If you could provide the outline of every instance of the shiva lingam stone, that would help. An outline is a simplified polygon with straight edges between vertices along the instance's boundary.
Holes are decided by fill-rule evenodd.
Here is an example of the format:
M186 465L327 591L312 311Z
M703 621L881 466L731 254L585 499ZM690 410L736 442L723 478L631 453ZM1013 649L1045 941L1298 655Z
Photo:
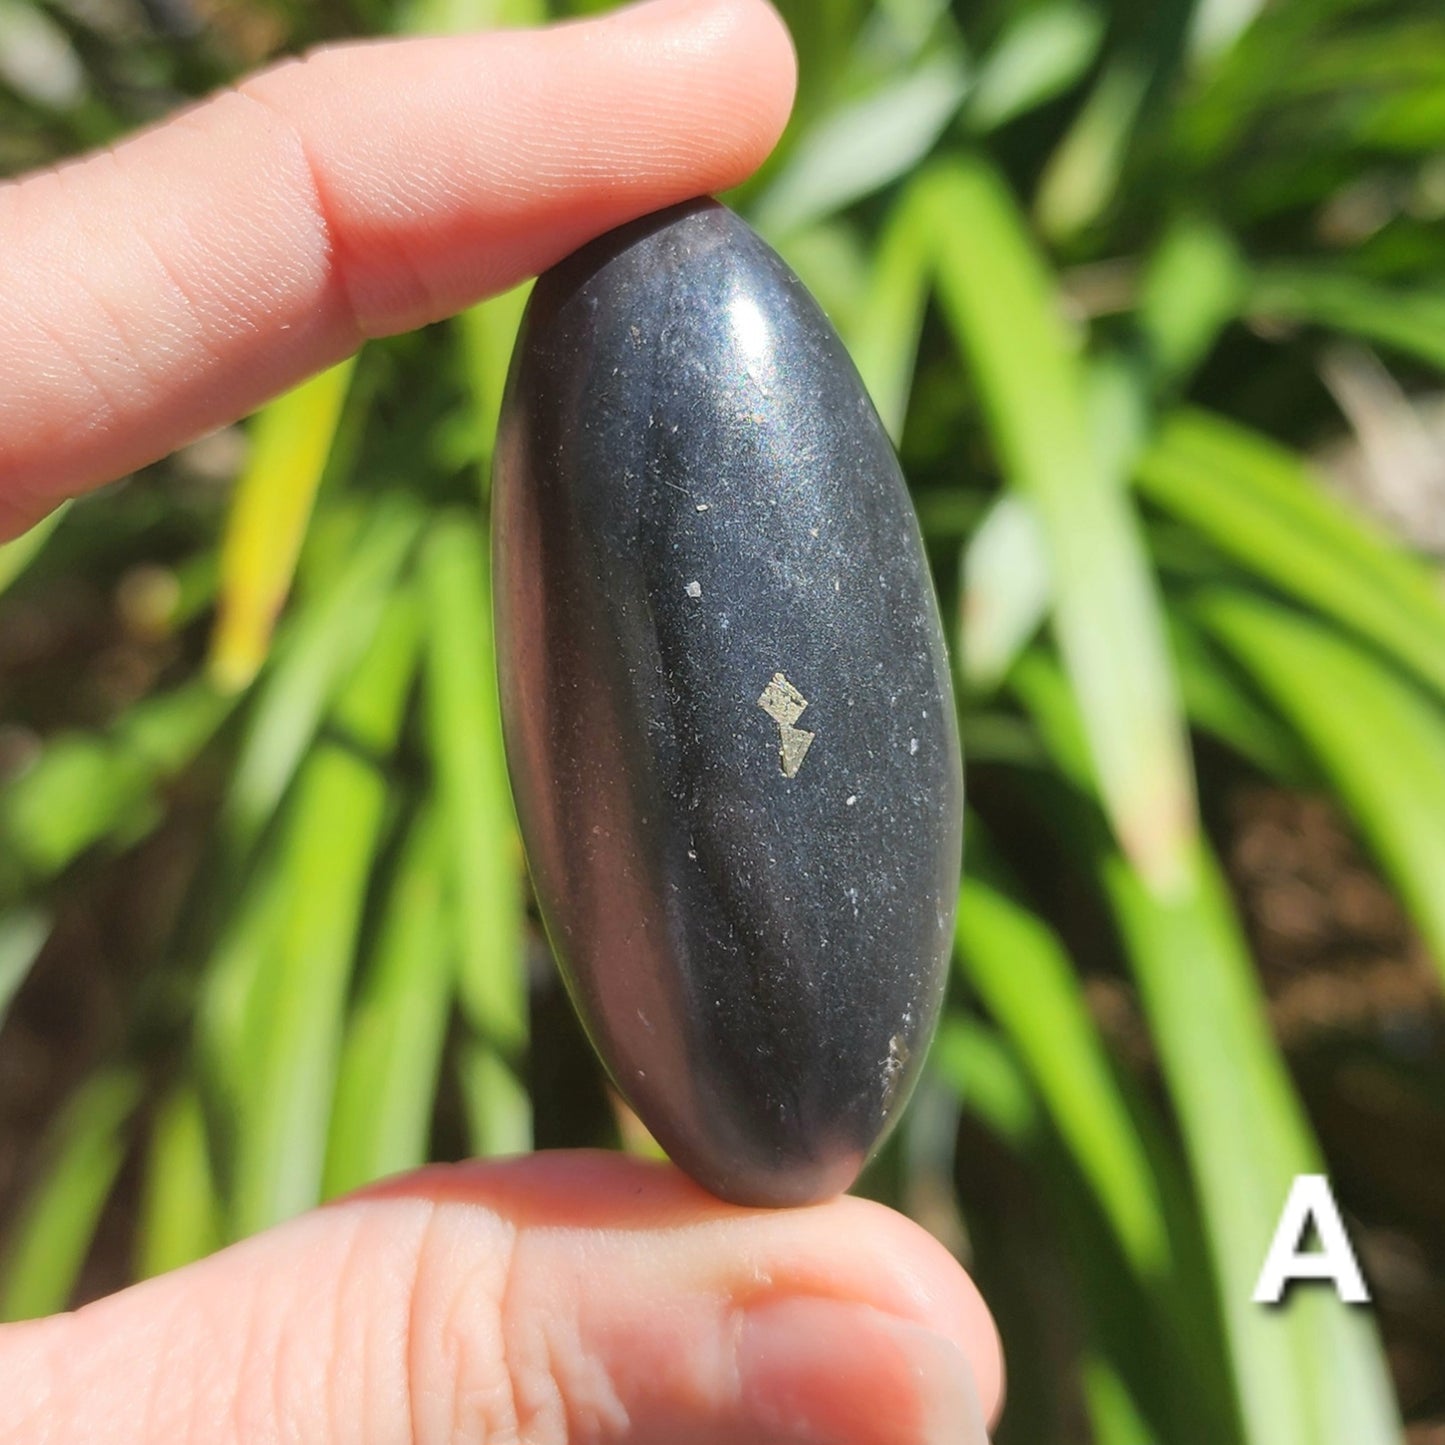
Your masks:
M739 217L703 199L657 213L598 238L541 277L525 312L503 406L494 478L494 578L504 731L517 811L540 912L580 1017L615 1085L677 1165L723 1199L754 1205L806 1204L847 1189L899 1115L916 1080L941 1007L959 877L963 797L957 725L942 626L915 516L894 451L840 338L797 276Z

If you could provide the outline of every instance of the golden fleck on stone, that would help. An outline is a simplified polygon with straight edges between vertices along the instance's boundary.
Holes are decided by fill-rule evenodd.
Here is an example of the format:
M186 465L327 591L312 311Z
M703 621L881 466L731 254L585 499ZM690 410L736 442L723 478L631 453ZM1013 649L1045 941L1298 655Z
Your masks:
M807 699L778 671L767 685L758 700L758 705L778 723L780 736L780 760L782 773L790 779L796 775L815 736L812 732L798 728L794 725L808 705Z

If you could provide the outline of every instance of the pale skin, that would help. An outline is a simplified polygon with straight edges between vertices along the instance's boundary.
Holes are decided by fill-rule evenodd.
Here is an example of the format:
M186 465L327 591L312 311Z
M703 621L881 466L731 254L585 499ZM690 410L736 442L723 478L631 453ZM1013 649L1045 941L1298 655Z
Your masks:
M882 1207L849 1198L790 1212L745 1211L718 1203L668 1167L590 1153L431 1169L387 1183L70 1315L0 1328L0 1441L7 1445L280 1445L505 1445L979 1445L1003 1391L998 1338L976 1290L952 1257L920 1228ZM339 47L270 71L108 152L0 188L0 537L17 534L62 500L151 462L354 350L360 341L432 322L540 270L600 231L669 202L737 184L763 160L785 123L794 90L794 57L784 29L764 0L657 0L593 21L537 31Z

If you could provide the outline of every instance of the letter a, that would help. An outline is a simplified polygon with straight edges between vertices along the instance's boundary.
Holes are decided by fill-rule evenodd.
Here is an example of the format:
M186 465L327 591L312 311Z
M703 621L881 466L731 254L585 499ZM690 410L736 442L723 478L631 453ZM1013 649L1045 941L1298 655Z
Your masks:
M1279 1304L1288 1283L1299 1280L1331 1280L1341 1301L1352 1304L1369 1303L1369 1296L1354 1252L1347 1235L1327 1178L1321 1174L1296 1176L1252 1297L1255 1303ZM1301 1247L1309 1222L1313 1221L1321 1246L1319 1251L1304 1252Z

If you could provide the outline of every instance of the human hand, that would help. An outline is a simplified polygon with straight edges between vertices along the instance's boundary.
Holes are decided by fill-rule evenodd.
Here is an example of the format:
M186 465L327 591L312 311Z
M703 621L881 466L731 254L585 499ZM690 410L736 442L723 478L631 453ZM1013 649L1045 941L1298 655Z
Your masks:
M977 1445L1002 1390L997 1337L976 1291L943 1248L897 1214L855 1199L784 1212L745 1211L714 1201L671 1169L612 1156L558 1154L428 1170L386 1183L72 1315L0 1329L0 1441L64 1445L279 1441L456 1442L889 1445ZM741 181L773 145L790 105L794 62L782 27L761 0L664 0L596 21L537 32L342 47L273 71L110 152L0 190L0 535L14 534L65 497L149 462L348 353L361 339L431 322L545 267L596 233L661 205Z

